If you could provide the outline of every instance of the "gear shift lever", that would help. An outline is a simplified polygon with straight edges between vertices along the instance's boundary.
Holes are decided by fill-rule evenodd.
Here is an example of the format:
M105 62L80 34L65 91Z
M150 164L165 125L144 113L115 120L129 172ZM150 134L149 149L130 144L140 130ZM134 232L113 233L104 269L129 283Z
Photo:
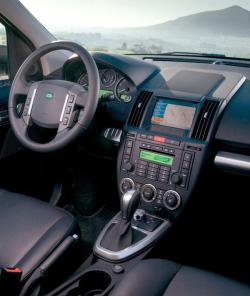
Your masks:
M139 200L139 192L136 190L127 190L129 191L125 192L121 198L121 207L122 219L128 222L129 222L133 214L137 207Z
M138 205L139 199L139 192L135 190L129 190L125 192L121 198L121 219L114 223L112 229L108 229L102 241L102 246L109 250L114 251L119 251L125 249L133 244L134 238L133 230L131 226L131 220L134 213Z

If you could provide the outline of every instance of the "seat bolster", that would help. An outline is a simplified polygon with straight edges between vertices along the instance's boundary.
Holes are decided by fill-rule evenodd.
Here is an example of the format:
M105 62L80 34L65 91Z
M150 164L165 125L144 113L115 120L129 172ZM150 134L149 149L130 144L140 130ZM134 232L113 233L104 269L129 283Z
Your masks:
M175 276L165 291L164 296L228 296L250 296L250 288L246 285L225 277L209 272L191 267L183 266Z
M165 260L157 259L149 259L141 262L132 269L123 279L116 287L111 294L113 296L126 296L124 295L135 296L141 295L146 296L162 296L168 285L172 279L181 267L179 264L173 262L169 262Z

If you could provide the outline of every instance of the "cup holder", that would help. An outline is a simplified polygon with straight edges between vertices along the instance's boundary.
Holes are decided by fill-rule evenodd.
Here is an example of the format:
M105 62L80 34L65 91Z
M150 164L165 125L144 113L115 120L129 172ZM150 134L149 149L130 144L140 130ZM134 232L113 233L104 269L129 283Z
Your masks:
M110 275L106 272L97 270L93 270L86 273L80 278L79 285L78 287L74 289L67 293L67 296L93 296L102 294L109 286L110 285L112 280Z

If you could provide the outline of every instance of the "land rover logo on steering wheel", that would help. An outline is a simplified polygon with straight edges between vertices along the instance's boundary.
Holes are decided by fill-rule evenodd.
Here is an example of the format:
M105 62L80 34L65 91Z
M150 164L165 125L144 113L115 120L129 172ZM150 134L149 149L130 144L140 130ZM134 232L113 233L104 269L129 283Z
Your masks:
M51 92L46 92L45 97L46 99L51 100L54 98L54 94Z

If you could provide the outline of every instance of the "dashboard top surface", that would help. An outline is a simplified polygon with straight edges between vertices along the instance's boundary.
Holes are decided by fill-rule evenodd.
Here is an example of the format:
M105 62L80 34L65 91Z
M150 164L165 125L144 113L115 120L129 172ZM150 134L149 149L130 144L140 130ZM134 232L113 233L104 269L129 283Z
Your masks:
M176 58L170 61L154 60L150 58L145 62L145 56L122 56L113 54L96 52L92 54L97 64L99 69L112 69L116 71L120 77L127 80L134 86L134 90L130 104L122 104L122 110L117 110L121 108L121 102L110 101L105 103L109 111L109 116L119 117L120 121L125 123L132 107L141 90L150 90L154 92L159 90L170 91L173 95L178 96L191 97L198 100L205 96L211 98L223 100L231 99L223 113L220 120L215 138L223 146L224 144L242 148L250 148L250 101L249 97L250 85L250 68L244 64L236 63L229 65L215 63L206 59L199 59L199 61L186 61ZM69 60L64 67L64 71L71 73L78 67L79 75L83 72L78 60L75 58ZM114 114L118 112L118 116ZM122 112L123 116L119 116Z

